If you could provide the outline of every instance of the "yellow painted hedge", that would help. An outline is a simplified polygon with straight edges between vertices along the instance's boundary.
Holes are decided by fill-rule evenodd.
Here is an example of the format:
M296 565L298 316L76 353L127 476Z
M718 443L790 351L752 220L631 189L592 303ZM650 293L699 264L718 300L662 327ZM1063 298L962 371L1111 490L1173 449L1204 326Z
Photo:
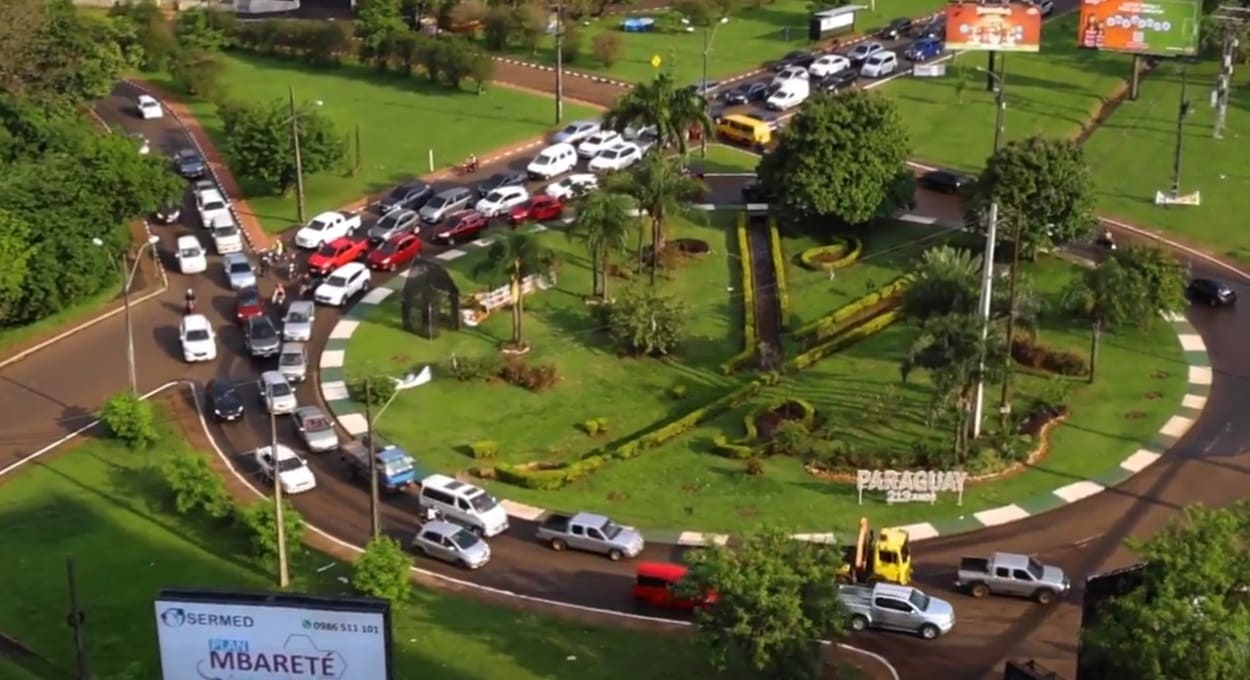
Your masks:
M741 297L743 308L743 337L744 347L743 351L724 362L720 367L723 375L730 375L755 359L757 352L758 336L754 292L754 287L748 236L746 212L742 212L739 217L737 228L738 253L741 275Z
M806 268L818 271L828 271L845 268L857 261L863 251L863 242L859 239L852 237L837 237L832 244L807 249L800 253L800 261ZM822 261L815 259L825 255L830 255L836 259L832 261Z
M783 249L779 229L775 218L771 218L769 225L770 246L772 253L772 262L776 284L776 291L780 313L779 323L782 330L788 326L790 318L790 300L788 290L788 280L787 261Z
M901 304L902 296L913 279L908 275L903 275L889 282L880 288L852 301L828 314L804 325L794 331L794 337L806 345L815 344L835 336L864 313L885 303L888 308Z

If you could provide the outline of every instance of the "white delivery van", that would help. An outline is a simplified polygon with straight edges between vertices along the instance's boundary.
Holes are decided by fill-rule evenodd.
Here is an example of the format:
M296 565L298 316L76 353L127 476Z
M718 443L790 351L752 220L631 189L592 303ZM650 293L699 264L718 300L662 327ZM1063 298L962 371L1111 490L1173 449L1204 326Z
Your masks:
M422 508L437 510L448 520L464 526L474 533L486 537L498 536L509 528L508 514L495 498L480 488L444 475L434 474L422 479L419 501Z
M527 167L526 171L530 178L536 180L547 180L575 169L578 159L578 155L574 145L566 143L558 143L547 147L540 152Z

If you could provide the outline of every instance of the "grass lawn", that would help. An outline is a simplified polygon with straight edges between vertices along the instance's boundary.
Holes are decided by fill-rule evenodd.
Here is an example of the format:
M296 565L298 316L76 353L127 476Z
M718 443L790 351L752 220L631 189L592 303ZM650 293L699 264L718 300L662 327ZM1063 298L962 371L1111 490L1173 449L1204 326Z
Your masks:
M557 365L560 380L555 388L538 394L500 383L462 382L446 377L418 390L401 393L379 424L380 434L407 446L423 463L435 469L452 470L469 467L473 462L463 451L469 443L487 438L500 443L499 460L513 462L571 457L603 445L605 440L592 438L577 428L588 419L607 417L611 439L623 437L717 397L741 379L721 376L719 364L742 349L740 298L731 299L730 288L738 289L736 260L725 256L736 248L730 213L712 213L706 226L679 219L673 222L673 236L704 239L714 252L684 263L672 279L663 281L664 289L686 301L690 311L686 345L678 361L616 358L616 351L594 324L583 298L592 288L584 242L552 229L541 237L546 246L556 251L561 261L557 287L526 297L524 338L534 348L527 360ZM496 311L480 327L445 332L433 342L406 332L400 322L398 294L372 311L350 340L345 370L349 376L377 370L392 373L431 363L444 375L449 358L496 354L499 342L510 338L510 311ZM468 245L470 254L448 265L463 295L498 287L471 272L485 251ZM683 400L664 396L670 387L681 384L689 390ZM516 495L511 487L496 487L505 498ZM614 277L609 284L619 291L626 283Z
M702 168L706 173L755 173L760 160L760 156L750 152L730 146L719 144L709 144L707 148L707 154L704 158L697 149L692 149L690 155L690 163Z
M1146 227L1165 230L1245 263L1250 262L1250 238L1241 222L1250 211L1250 173L1245 164L1245 141L1240 135L1250 129L1250 89L1235 86L1231 92L1224 140L1214 139L1212 133L1215 110L1206 103L1219 66L1209 62L1189 67L1187 96L1193 103L1192 112L1184 124L1181 192L1201 191L1201 206L1158 207L1153 204L1155 191L1171 189L1177 110L1180 98L1181 78L1179 65L1166 62L1142 80L1138 101L1125 103L1086 143L1086 158L1093 168L1100 215L1115 217Z
M703 78L704 32L700 29L688 32L657 30L646 33L625 33L620 30L623 15L613 15L600 20L588 19L581 27L584 38L582 53L573 61L564 63L569 68L599 73L632 82L651 79L658 70L650 64L654 55L661 58L660 70L669 70L679 83L690 83ZM734 11L728 23L717 26L708 57L708 79L718 80L755 69L767 61L779 58L788 51L809 47L808 32L809 3L803 0L778 0L758 7L744 6ZM944 5L938 0L876 0L876 12L864 11L856 15L856 30L862 32L884 26L890 19L900 16L920 16L936 11ZM624 40L621 58L608 69L595 59L591 47L594 36L605 31L618 32ZM511 51L519 58L538 63L554 64L554 42L546 37L535 55L519 47Z
M1005 141L1034 135L1073 136L1090 120L1104 102L1130 75L1131 57L1076 48L1077 18L1074 14L1044 23L1042 52L1038 54L1012 54L1006 57L1006 86ZM968 52L950 61L946 78L901 78L877 89L895 98L909 131L915 159L979 172L992 149L995 120L995 95L985 89L986 75L974 69L986 66L986 53Z
M424 78L380 75L370 69L352 65L326 70L312 69L294 61L239 54L227 55L220 83L230 99L248 102L286 101L289 85L299 101L323 101L322 109L336 124L346 140L360 134L361 167L354 176L345 168L325 171L305 178L308 215L342 207L367 195L390 187L408 178L430 173L428 154L433 149L435 168L447 168L474 153L482 155L541 134L554 126L552 105L547 98L500 87L489 87L482 95L430 85ZM288 229L297 219L295 196L269 196L265 187L244 186L249 202L269 233ZM215 103L198 101L189 106L219 148L225 151L226 141ZM593 109L567 104L566 115L571 119L594 116Z
M118 296L120 292L120 285L113 285L66 309L27 325L0 329L0 355L7 355L21 346L41 336L49 334L63 326L67 327L85 321L101 311L101 307ZM140 295L145 291L137 291Z
M73 657L70 632L66 625L65 555L77 558L80 600L87 614L89 655L96 678L157 678L160 674L152 617L152 598L160 588L174 586L256 590L271 588L271 576L246 555L245 537L231 529L175 514L166 508L164 483L141 467L143 458L113 443L94 440L6 481L0 501L6 548L0 571L11 592L21 594L0 599L0 629L61 666L67 678ZM712 677L691 645L637 633L599 628L511 612L417 588L414 603L393 617L396 678L533 680L553 678L612 680L636 677ZM348 566L311 554L292 563L293 591L339 594L346 588L336 579L350 575ZM167 429L154 457L185 451L187 443ZM9 675L0 665L0 678L28 679L35 676Z

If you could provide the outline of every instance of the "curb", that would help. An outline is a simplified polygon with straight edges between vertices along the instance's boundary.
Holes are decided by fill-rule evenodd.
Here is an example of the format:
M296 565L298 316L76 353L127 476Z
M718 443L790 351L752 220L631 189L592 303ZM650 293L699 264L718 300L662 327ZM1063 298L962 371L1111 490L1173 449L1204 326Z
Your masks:
M969 532L1022 520L1088 498L1126 481L1162 458L1193 426L1206 406L1214 375L1203 339L1181 314L1165 313L1164 318L1176 334L1188 365L1188 383L1178 409L1148 442L1113 467L1090 479L1074 482L1039 495L1009 504L952 518L897 527L909 533L914 542ZM371 309L402 288L407 278L406 269L383 286L372 290L351 307L331 331L319 361L318 387L330 413L351 437L360 437L367 430L367 421L349 397L343 368L350 339ZM726 534L676 530L643 530L647 542L691 547L728 544L730 536ZM506 500L499 501L511 517L532 521L548 513L547 509ZM834 533L793 534L794 539L820 543L835 542ZM468 249L451 249L435 257L444 261L451 261L467 255ZM938 219L909 214L900 217L903 221L940 225ZM466 248L489 246L494 240L487 238L472 242ZM712 204L697 204L696 209L715 210L719 206ZM742 209L743 205L720 204L721 208ZM544 225L534 225L530 231L545 231ZM747 209L762 207L751 205Z

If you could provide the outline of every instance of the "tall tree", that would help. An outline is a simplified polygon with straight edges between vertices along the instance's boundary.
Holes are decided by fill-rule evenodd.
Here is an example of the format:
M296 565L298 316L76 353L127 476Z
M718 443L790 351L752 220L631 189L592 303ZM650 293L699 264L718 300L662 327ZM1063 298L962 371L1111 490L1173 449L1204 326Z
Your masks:
M1034 136L1009 142L989 158L968 204L969 223L979 223L991 202L998 202L999 242L1008 242L1020 233L1020 256L1033 258L1038 250L1067 242L1087 233L1094 221L1093 179L1080 144L1068 139Z
M648 155L625 172L615 174L607 184L609 189L631 196L637 203L639 209L646 213L651 229L651 246L650 253L651 281L654 285L667 236L666 230L668 217L676 214L694 214L686 203L699 197L705 189L703 183L684 174L680 158L665 158L661 153L653 153Z
M401 0L363 0L357 8L354 25L356 34L360 42L360 56L363 61L376 63L382 69L385 60L388 56L387 43L395 33L409 30L403 19Z
M1250 584L1250 556L1245 538L1250 530L1250 507L1244 501L1230 508L1213 510L1192 505L1160 532L1144 542L1134 542L1130 546L1146 563L1141 587L1110 601L1094 624L1082 632L1082 663L1113 669L1115 677L1149 680L1213 680L1244 676L1250 657L1250 609L1245 588Z
M971 314L975 313L979 292L979 279L982 267L982 258L966 250L945 246L939 246L925 251L914 273L915 280L903 295L903 311L909 317L922 322L932 317L954 314Z
M592 268L592 297L608 300L608 282L611 257L613 253L621 253L626 250L628 238L635 231L638 220L634 213L636 207L629 196L613 192L594 192L587 197L579 208L571 229L567 232L570 236L579 235L584 236Z
M3 21L0 21L0 90L11 93L25 92L27 70L35 42L48 18L48 3L44 0L10 0L4 4Z
M687 151L690 130L697 129L705 136L711 135L712 123L707 113L707 102L692 86L678 87L669 73L660 73L650 82L640 83L619 98L604 115L605 126L621 132L630 127L637 129L654 126L658 135L658 147L663 148L673 144L683 154Z
M1183 266L1171 253L1155 247L1131 247L1116 252L1095 269L1085 271L1070 283L1064 294L1067 305L1076 312L1111 327L1126 325L1146 327L1158 319L1160 311L1179 311L1185 304L1184 293L1187 275Z
M28 264L33 253L33 248L30 242L30 225L16 215L0 208L0 261L5 263L0 270L0 327L6 326L6 321L13 318L21 298L22 289L28 273Z
M524 300L523 283L528 276L549 274L556 265L556 255L542 245L533 234L515 231L492 243L484 259L477 268L478 272L506 281L511 291L512 325L511 346L518 349L524 346L522 330Z
M687 554L692 566L682 586L687 596L696 597L715 590L716 602L699 610L696 619L698 640L711 651L713 663L720 669L740 672L750 677L801 680L820 677L820 640L834 640L843 634L846 613L837 596L837 573L842 561L840 547L793 540L786 532L769 529L745 537L733 546L719 546Z
M69 0L49 0L45 19L25 46L22 61L12 66L14 71L12 91L22 93L44 104L72 107L108 94L123 66L124 61L110 22L106 18L79 13Z
M910 149L907 132L893 100L872 92L853 90L837 96L819 95L812 97L791 122L774 152L764 156L758 169L761 184L773 195L779 197L779 210L792 221L830 216L849 224L863 224L880 213L883 205L897 199L899 178Z
M265 182L279 193L288 192L297 182L290 109L288 102L276 98L267 104L222 104L219 109L227 139L227 149L235 163L246 175ZM302 169L305 174L313 174L335 167L346 158L346 140L327 116L316 108L299 112L298 128Z

